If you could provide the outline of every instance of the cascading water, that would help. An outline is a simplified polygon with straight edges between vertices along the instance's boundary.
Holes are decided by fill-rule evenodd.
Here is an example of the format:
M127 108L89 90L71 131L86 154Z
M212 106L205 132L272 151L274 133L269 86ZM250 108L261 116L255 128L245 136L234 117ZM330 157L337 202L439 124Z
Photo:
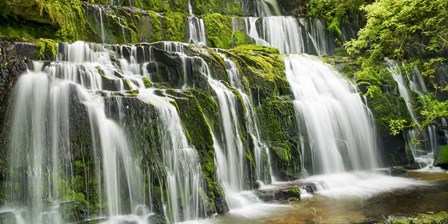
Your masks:
M310 56L290 55L285 58L286 73L295 98L294 103L302 138L302 157L310 158L311 164L303 164L309 173L314 175L301 180L303 182L312 182L315 186L318 194L336 198L345 197L354 197L367 198L384 191L389 191L409 186L424 185L424 183L406 179L381 175L374 172L381 164L377 150L375 129L372 115L353 85L343 78L330 66Z
M210 86L214 91L216 93L222 122L222 132L220 134L222 141L217 141L221 143L215 147L218 167L218 175L226 192L226 198L230 208L240 207L239 202L232 200L231 195L243 191L244 187L244 147L241 139L236 108L236 98L230 89L229 89L221 82L212 78L208 66L204 66L205 74L209 75L208 81Z
M328 35L326 32L326 28L321 20L315 19L308 19L302 18L298 20L296 18L289 16L282 16L277 2L274 0L259 0L255 2L255 13L257 17L245 17L245 24L246 28L244 31L258 44L275 47L279 49L282 54L301 53L308 53L320 55L325 55L330 54L332 50L329 41Z
M18 212L17 220L23 219L27 224L36 219L38 223L62 223L70 221L59 211L70 195L72 182L74 178L73 151L70 138L73 127L70 112L75 102L80 102L79 107L85 107L91 135L93 171L91 175L95 178L93 189L85 183L87 192L91 191L97 198L88 199L97 201L98 210L95 215L86 214L86 218L109 218L108 223L120 223L124 221L132 221L138 223L148 223L152 207L151 193L144 189L145 176L152 175L141 170L140 159L135 158L129 139L120 124L109 118L105 109L104 96L110 97L109 91L124 92L131 89L140 89L139 99L150 104L155 108L159 120L158 125L161 149L166 173L166 219L170 222L175 222L198 219L205 216L204 198L200 196L203 186L202 172L196 150L189 146L178 114L168 97L161 97L144 88L142 77L149 77L146 67L152 59L151 47L128 46L128 49L118 46L107 46L77 42L70 44L60 44L58 56L59 60L43 67L43 63L35 63L36 71L23 75L18 81L12 114L10 147L11 169L9 186L11 206L24 207L23 212ZM118 117L121 121L124 115L121 100L117 97ZM128 59L119 53L129 51Z
M404 99L406 106L411 117L414 123L420 126L420 124L417 119L412 104L412 99L406 84L405 83L404 78L400 70L400 68L398 64L394 61L386 59L387 67L388 71L391 73L393 78L397 84L400 96Z
M202 19L197 17L193 14L193 10L191 5L190 0L188 0L188 12L189 10L188 24L187 29L188 27L188 43L196 44L197 45L201 45L205 46L207 42L205 32L205 27L204 23Z
M374 127L370 112L364 104L355 87L351 85L329 66L320 61L308 56L291 55L285 59L287 77L295 97L294 103L300 121L303 125L301 132L305 132L312 161L311 173L315 174L344 172L351 170L370 170L378 167L379 163Z
M246 126L248 129L254 148L256 167L256 176L258 181L265 183L271 183L270 175L272 175L270 161L270 155L268 147L262 142L257 124L255 111L249 96L244 92L244 88L242 84L238 70L235 63L231 60L222 55L226 64L226 69L230 79L230 86L236 89L241 96L245 107L245 117L247 118L247 122ZM267 165L265 162L265 158L267 158Z
M132 161L132 152L127 143L125 134L117 124L106 117L102 99L91 94L82 86L67 80L59 79L54 72L58 66L67 75L75 65L62 62L57 62L45 69L45 73L40 71L30 72L21 77L16 87L17 95L14 106L10 148L11 156L11 187L10 192L11 200L27 208L24 213L24 219L28 223L34 222L41 223L61 223L68 220L63 220L60 209L65 200L69 200L73 176L73 162L69 139L70 128L69 107L73 99L69 98L70 94L76 94L78 98L87 108L91 125L91 131L94 142L94 157L101 158L102 166L96 166L96 173L102 173L102 176L97 176L98 192L105 192L106 198L97 198L100 207L107 204L107 211L100 215L114 216L131 212L139 205L143 203L143 191L141 181L142 173ZM30 155L25 157L21 155ZM46 203L47 199L50 203Z
M306 39L308 43L306 44L307 48L304 52L314 53L318 55L329 55L332 51L331 46L329 43L328 33L326 32L327 28L324 24L326 23L323 20L317 19L299 18L299 22L306 32L307 36Z
M276 16L281 15L280 8L277 2L277 0L257 0L259 1L255 1L255 3L256 15L261 17L272 16Z
M167 172L168 209L170 221L174 223L187 220L196 220L201 217L205 217L205 204L200 198L199 192L203 187L203 178L198 156L196 150L189 146L186 135L183 130L181 121L175 106L170 103L172 99L155 95L152 91L146 91L139 92L139 98L144 101L152 104L156 109L160 118L159 127L161 131L160 135L164 161Z
M416 115L412 104L413 98L411 93L417 94L418 96L422 96L428 91L418 67L414 67L411 73L403 73L398 63L390 59L386 59L386 67L391 74L394 80L397 84L399 93L405 102L407 108L412 120L418 126L412 129L406 130L404 134L407 146L411 151L415 161L423 166L422 171L438 171L438 169L433 169L434 153L438 146L439 146L436 127L434 124L430 124L425 128L421 127Z

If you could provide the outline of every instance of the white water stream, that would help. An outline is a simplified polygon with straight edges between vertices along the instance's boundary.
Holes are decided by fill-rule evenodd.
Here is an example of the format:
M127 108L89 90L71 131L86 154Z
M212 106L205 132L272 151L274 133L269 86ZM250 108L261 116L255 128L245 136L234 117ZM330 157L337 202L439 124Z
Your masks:
M375 129L370 112L364 104L355 87L350 84L328 65L310 56L291 55L285 58L287 77L295 97L294 104L301 123L301 130L306 134L308 151L304 153L311 153L312 165L308 171L313 174L336 173L354 170L371 170L379 166L379 156L377 151Z
M187 29L188 27L188 43L205 46L207 44L207 40L206 38L204 21L200 18L194 15L192 6L190 2L190 0L188 0L188 10L189 14L187 22L188 24Z

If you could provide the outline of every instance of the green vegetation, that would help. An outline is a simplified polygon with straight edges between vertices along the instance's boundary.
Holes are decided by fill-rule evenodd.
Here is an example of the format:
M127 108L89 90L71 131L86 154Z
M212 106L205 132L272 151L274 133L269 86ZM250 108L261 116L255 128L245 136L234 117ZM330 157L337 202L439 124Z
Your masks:
M437 68L443 65L446 60L445 56L448 51L448 2L443 0L402 0L398 1L386 0L371 1L367 0L352 0L348 1L328 0L296 0L303 5L308 16L327 19L328 29L334 33L341 35L341 24L353 16L364 16L365 25L358 34L358 38L345 43L344 47L356 62L348 77L354 77L363 93L368 97L368 103L380 125L380 129L387 130L393 135L398 135L405 129L415 125L410 118L403 99L399 96L397 86L391 76L382 63L386 57L405 63L402 69L403 74L412 74L414 67L418 68L429 87L436 91L420 97L413 95L412 103L423 125L427 125L435 119L447 116L448 106L447 100L438 96L447 91L446 82L440 81L440 75L437 75Z
M435 157L434 165L442 167L446 169L448 168L448 145L443 145L445 146L441 146L436 150Z
M208 14L203 16L202 18L204 22L206 28L206 33L207 39L211 47L215 47L228 49L232 47L233 40L232 39L232 35L228 35L233 33L232 26L232 22L230 17L222 15L223 14L214 13L212 14Z
M22 39L29 40L42 37L56 39L62 41L89 40L92 37L89 31L86 19L86 15L80 0L74 0L69 3L65 0L58 0L42 1L44 0L32 1L23 0L21 1L7 0L1 4L2 8L0 12L0 17L9 21L4 25L8 29L17 27L19 30L10 31L12 30L0 31L2 36L13 39ZM51 26L57 32L50 33ZM41 27L45 28L42 30L38 29Z
M440 224L447 223L448 221L448 212L444 211L443 211L438 212L425 214L420 214L410 217L404 217L390 218L388 219L388 223L395 224Z
M347 44L347 48L350 54L362 53L366 55L369 60L381 60L385 57L390 57L396 59L407 59L411 57L430 57L434 55L442 54L448 50L448 2L444 0L378 0L373 3L362 8L366 13L367 22L364 28L360 30L358 39L352 41Z
M1 19L0 22L0 38L4 38L13 40L26 41L32 41L41 38L49 38L53 39L54 35L57 30L54 26L41 24L34 22L28 22L24 24L18 21L13 20Z
M241 6L243 2L242 0L227 1L217 0L191 0L191 3L193 7L193 12L198 15L208 14L213 13L217 13L225 15L242 15L243 11Z
M215 177L216 171L214 145L213 138L211 132L211 125L208 121L212 119L207 119L206 114L213 117L217 112L217 105L209 96L197 90L192 89L185 94L183 94L173 91L169 91L170 95L176 96L175 100L179 111L183 113L179 113L190 144L194 146L197 151L198 151L202 170L207 186L208 198L213 199L224 196L221 188L218 184ZM216 212L215 208L212 213Z
M427 94L419 97L419 101L422 106L421 110L419 111L423 118L423 124L424 126L428 125L434 120L438 118L448 117L448 100L446 101L441 101L435 100L431 94Z
M368 0L348 0L344 1L336 0L309 0L304 2L306 5L306 16L313 17L322 18L326 20L328 25L328 30L338 35L338 36L342 36L342 32L340 29L340 25L344 22L349 22L349 16L355 14L359 14L359 8L368 2Z
M54 40L50 39L44 39L42 38L33 43L35 44L34 45L38 47L39 55L36 56L36 58L51 60L55 60L56 59L57 51L57 44Z
M163 40L167 40L184 42L185 40L186 26L186 22L187 16L184 14L177 12L167 12L165 15L165 19L163 22L164 31L165 37Z

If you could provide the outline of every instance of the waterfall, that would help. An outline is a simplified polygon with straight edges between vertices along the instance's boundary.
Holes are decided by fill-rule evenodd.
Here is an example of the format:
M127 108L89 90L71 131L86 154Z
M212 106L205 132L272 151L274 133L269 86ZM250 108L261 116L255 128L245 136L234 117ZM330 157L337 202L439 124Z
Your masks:
M102 7L97 5L93 5L94 10L98 10L99 18L100 28L100 32L101 42L104 43L106 42L105 30L104 28L103 15L104 11L103 13L103 9Z
M207 43L205 32L205 27L204 23L202 19L197 17L193 14L193 10L191 5L190 0L188 0L188 8L189 14L187 22L188 34L188 43L190 43L205 46Z
M329 66L322 62L309 56L292 55L285 58L286 71L288 80L294 94L294 104L298 117L301 131L308 141L307 147L312 161L310 173L317 174L338 173L353 170L370 170L378 167L379 161L376 143L375 130L370 112L364 104L355 87L348 82Z
M410 93L406 84L403 76L400 70L400 68L398 64L394 61L386 59L387 67L388 71L392 74L392 77L397 84L400 96L404 99L406 106L411 117L414 123L418 126L420 126L420 124L417 119L412 105L412 101Z
M242 141L242 137L240 129L239 119L237 109L237 99L233 92L224 83L219 80L214 79L207 63L202 58L196 57L200 62L201 72L207 79L209 85L216 95L221 123L219 130L213 133L214 147L217 166L217 176L222 184L227 203L230 209L241 208L248 205L261 202L252 192L246 192L245 179L247 176L245 169L245 147Z
M132 153L122 129L113 121L106 117L102 98L92 95L81 85L52 76L52 68L46 68L45 73L40 71L31 71L21 77L16 87L17 93L13 110L10 151L11 170L10 174L11 182L11 200L19 203L31 210L25 218L29 224L33 220L39 223L64 223L59 210L68 196L66 192L70 192L73 179L73 158L69 140L71 125L69 117L69 108L72 101L69 96L74 93L81 103L87 108L94 142L94 158L102 158L99 162L103 166L96 166L96 173L103 173L97 177L99 192L105 191L106 195L105 199L98 195L99 206L107 204L107 210L104 215L113 216L126 213L143 203L143 191L141 181L142 174L137 165L132 162ZM57 63L63 70L71 72L69 64ZM47 205L46 200L52 202Z
M250 135L254 148L256 168L256 176L257 180L263 183L267 183L271 182L270 175L272 175L270 161L270 155L268 147L262 142L260 135L256 118L256 114L251 100L249 96L244 92L244 88L240 78L240 75L237 68L235 63L224 55L221 54L226 64L226 69L230 79L230 86L237 90L241 96L245 107L245 116L247 120L246 126ZM267 165L265 162L265 158L267 158Z
M196 220L205 216L204 185L199 159L196 150L189 145L176 107L171 103L172 99L154 94L154 89L146 89L141 77L150 77L147 69L148 63L154 60L151 46L125 46L103 45L76 42L72 44L59 44L58 61L46 64L35 62L36 71L30 71L18 80L12 113L10 147L9 201L15 202L12 206L21 206L24 210L18 219L24 219L27 224L34 220L39 223L59 223L70 222L61 212L62 204L70 200L75 174L74 156L79 157L79 151L73 155L72 141L72 131L77 122L71 114L73 108L84 108L86 114L84 132L89 133L85 138L91 140L91 149L75 149L87 151L91 158L93 168L85 177L91 176L96 180L86 180L85 190L98 197L88 199L97 202L98 211L93 214L86 214L86 218L107 218L109 223L119 223L125 220L140 223L147 223L152 213L152 193L145 188L144 181L149 181L152 174L142 170L141 158L137 158L130 142L130 137L124 130L120 121L125 118L124 107L120 97L113 98L113 92L124 94L128 90L139 90L138 99L153 106L158 118L158 134L166 177L166 196L165 215L169 222ZM106 110L105 97L116 101L118 123L109 116L114 112ZM181 49L181 45L162 44L163 49L173 47ZM92 187L87 187L87 182L94 182Z
M160 135L162 152L167 172L168 209L171 222L176 223L180 221L191 220L196 220L201 217L206 217L204 212L205 204L200 198L199 192L203 187L203 182L202 173L197 153L195 149L189 146L186 135L183 130L181 121L175 106L171 104L172 99L158 96L151 91L140 91L139 98L154 105L160 118L158 125L161 132Z
M407 147L410 149L414 158L415 162L423 166L423 171L438 171L432 167L434 160L434 153L439 145L436 126L432 123L426 127L421 127L414 110L412 103L413 100L412 93L421 96L427 93L427 88L419 70L415 65L411 73L406 72L402 72L398 63L390 59L386 59L386 67L391 74L394 80L397 84L398 90L400 95L404 100L410 116L413 121L417 126L412 129L406 130L404 131L404 135Z
M255 3L256 15L261 17L270 16L274 16L281 15L280 8L277 2L277 0L256 0Z
M305 38L307 41L305 52L320 55L329 55L332 51L330 41L328 35L327 29L324 21L320 19L316 19L300 18L299 22L306 32L307 36Z
M209 77L208 81L210 86L214 91L216 93L222 122L222 129L221 136L222 140L221 147L215 148L218 159L218 174L226 189L228 189L232 192L239 192L243 190L244 182L244 147L241 139L236 108L236 98L230 89L229 89L222 83L218 80ZM217 155L223 155L220 159Z
M275 47L279 49L280 53L284 54L299 53L307 53L321 55L329 55L333 50L330 38L323 21L319 19L309 19L303 18L297 19L291 16L282 16L277 1L275 0L257 0L255 3L255 13L257 17L248 17L244 18L246 28L244 32L255 41L256 44Z
M347 81L330 66L311 56L291 55L285 57L286 74L294 96L294 105L299 125L299 131L302 138L302 156L312 163L303 165L312 176L299 180L304 183L312 183L316 189L315 193L333 198L349 197L356 198L368 198L385 191L389 191L410 186L425 185L425 183L411 180L383 175L373 172L380 166L380 159L377 150L375 129L373 117L354 86ZM302 193L306 195L306 189L302 189Z

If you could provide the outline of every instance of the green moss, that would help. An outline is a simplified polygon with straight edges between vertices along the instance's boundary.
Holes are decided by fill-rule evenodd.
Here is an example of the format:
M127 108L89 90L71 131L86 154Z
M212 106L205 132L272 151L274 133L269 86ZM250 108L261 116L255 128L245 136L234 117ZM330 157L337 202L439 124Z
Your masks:
M212 99L210 95L204 92L197 89L192 89L188 91L194 95L202 109L205 118L210 127L212 127L216 124L213 122L217 122L212 118L214 118L218 111L218 104Z
M251 54L255 53L272 54L280 54L279 49L277 48L266 46L252 44L250 45L244 45L236 47L231 50L239 52L245 52Z
M238 30L234 32L234 45L237 46L244 45L253 44L253 42L251 38L245 33Z
M208 194L209 198L214 198L217 196L222 196L222 191L215 178L216 171L214 162L215 160L214 143L209 124L207 121L212 119L206 119L205 113L215 114L217 106L214 102L207 98L208 96L199 92L196 90L188 90L187 95L172 91L166 92L177 97L175 99L178 109L183 113L179 113L186 133L190 143L195 147L199 154L199 157L201 161L201 168L207 184ZM196 98L197 95L200 99L200 100Z
M185 41L186 25L186 15L182 13L176 12L166 12L165 15L165 19L163 22L164 40L178 41L182 42Z
M191 0L192 6L193 6L193 10L195 14L200 15L210 13L219 13L225 15L239 15L241 16L243 14L241 5L243 4L241 0L228 1L216 0Z
M30 41L35 40L41 38L54 38L54 34L58 30L53 26L27 21L18 21L14 19L9 18L0 20L0 37L13 40L26 41Z
M229 56L237 65L245 79L248 79L248 86L251 90L253 96L256 96L255 101L261 101L265 98L281 94L289 94L289 85L286 78L284 62L277 49L255 45L242 45L229 51Z
M90 40L92 34L89 29L86 19L86 15L82 5L81 0L74 0L67 2L64 0L50 0L46 1L42 0L32 1L23 1L7 0L6 3L9 7L8 20L13 20L20 17L20 21L25 24L31 21L35 22L44 26L54 26L57 30L48 38L64 41L86 40ZM38 37L43 37L39 35L35 35Z
M39 55L37 55L37 58L40 59L55 60L57 53L57 44L54 40L41 38L32 44L38 47Z
M291 101L284 98L274 98L262 102L261 106L258 114L260 119L261 131L262 136L269 142L270 147L273 151L282 161L286 162L290 162L292 158L291 152L293 147L289 141L290 137L288 131L288 126L294 126L295 116L295 112Z
M359 87L368 99L368 105L372 110L374 116L380 129L388 131L393 135L396 135L400 133L405 129L413 126L412 119L411 119L405 103L398 93L398 88L389 71L382 66L373 64L367 65L364 64L362 68L355 73L355 78Z
M442 211L438 212L424 214L420 214L413 216L409 217L405 217L393 218L388 219L388 223L395 224L440 224L447 223L448 221L448 212L446 211Z
M169 8L169 2L166 0L147 0L149 1L144 1L145 6L149 9L159 12L167 11Z
M233 42L232 37L233 30L231 17L226 16L216 13L211 14L207 14L202 17L206 28L206 33L207 39L209 43L209 46L214 47L227 49L232 47Z
M299 200L301 196L301 193L299 188L291 188L290 190L289 188L288 195L289 193L289 198Z
M262 139L265 139L272 153L272 165L277 168L280 173L278 174L283 178L292 178L294 174L300 170L300 165L298 162L300 158L298 147L299 137L297 131L296 117L294 107L291 99L284 97L275 97L273 98L269 98L261 102L260 106L257 109Z
M152 31L150 35L150 42L153 42L162 40L162 24L158 15L158 14L152 11L148 11L149 17L150 15L150 20L152 28Z
M146 88L148 88L153 87L153 83L149 80L150 79L146 77L142 77L142 80Z
M448 168L448 145L443 145L445 146L441 146L436 150L437 154L436 152L435 158L434 165L443 167L444 168Z
M72 0L69 5L65 2L60 0L53 0L47 1L39 0L38 3L40 5L42 14L44 11L54 24L58 25L59 29L56 35L60 40L68 41L83 40L88 40L87 31L87 25L86 16L82 5L80 0Z

